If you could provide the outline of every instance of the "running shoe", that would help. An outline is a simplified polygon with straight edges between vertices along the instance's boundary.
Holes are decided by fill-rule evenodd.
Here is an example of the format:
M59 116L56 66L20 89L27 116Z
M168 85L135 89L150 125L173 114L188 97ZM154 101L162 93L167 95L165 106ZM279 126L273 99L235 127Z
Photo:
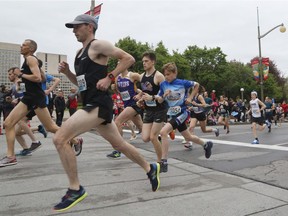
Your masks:
M256 140L252 140L254 141L250 144L259 144L259 140L255 139Z
M54 206L54 211L61 212L65 211L69 209L74 206L81 201L86 197L87 197L87 193L84 188L80 185L80 189L78 191L74 190L68 189L65 195L64 197L63 195L61 202Z
M83 139L82 137L78 137L77 140L77 144L73 144L72 148L73 146L75 153L76 156L79 156L80 155L82 151Z
M216 137L220 136L219 135L219 129L217 127L215 133Z
M271 123L267 120L265 122L269 129L270 126L271 128Z
M153 192L157 191L160 186L160 180L159 176L160 170L160 164L158 163L152 163L154 164L150 164L150 170L147 174L148 177L152 186L152 190Z
M193 142L189 141L188 142L184 144L184 147L190 150L194 149L193 148Z
M14 165L18 164L17 163L16 157L14 156L12 156L8 157L6 156L0 160L0 168L3 167Z
M33 141L29 149L30 152L34 152L35 151L39 148L43 146L42 145L40 141L39 141L35 143Z
M182 142L182 144L186 144L188 142L184 139Z
M171 140L174 140L175 138L175 131L173 129L169 134Z
M136 135L131 135L130 139L129 140L129 141L133 141L133 140L137 139L137 135L135 134Z
M163 161L161 161L160 163L159 161L160 169L160 173L164 173L168 172L168 163Z
M120 159L121 157L121 152L114 150L116 151L113 151L112 153L105 155L109 158L114 159Z
M43 134L44 138L47 138L47 132L43 125L38 125L38 132L42 134Z
M207 159L210 158L211 154L212 154L212 150L211 152L213 146L213 142L209 141L207 141L204 146L205 154L205 156Z
M32 154L31 150L30 152L29 149L24 149L22 150L17 153L16 152L16 156L31 156Z

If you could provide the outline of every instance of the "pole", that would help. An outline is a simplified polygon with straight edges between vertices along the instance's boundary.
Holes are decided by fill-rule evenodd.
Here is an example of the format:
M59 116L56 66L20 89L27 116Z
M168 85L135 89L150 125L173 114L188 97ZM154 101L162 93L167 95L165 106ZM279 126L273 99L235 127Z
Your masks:
M90 14L92 16L94 16L94 10L95 4L95 0L91 0Z
M287 30L286 29L283 23L280 24L269 30L269 31L262 35L260 33L259 15L258 6L257 8L257 14L258 32L258 37L259 55L259 71L260 81L261 97L261 101L264 101L264 95L263 76L264 76L262 60L261 43L261 38L265 37L268 34L279 27L280 27L280 32L283 33Z
M260 24L259 26L259 15L258 6L257 9L257 15L258 31L258 38L259 54L259 68L260 84L260 88L261 94L260 92L261 98L262 103L264 101L264 97L263 80L263 71L262 60L261 43Z

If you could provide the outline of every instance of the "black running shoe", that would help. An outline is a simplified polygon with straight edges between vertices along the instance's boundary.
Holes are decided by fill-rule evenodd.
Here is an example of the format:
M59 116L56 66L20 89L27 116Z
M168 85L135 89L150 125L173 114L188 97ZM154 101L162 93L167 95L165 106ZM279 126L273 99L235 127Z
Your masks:
M75 155L78 156L80 155L82 151L83 139L82 137L78 137L77 140L77 144L73 144L73 146L72 146L74 149Z
M204 146L205 154L205 156L207 159L210 158L211 154L212 154L212 150L211 152L213 146L213 142L209 141L207 141Z
M216 137L220 136L219 135L219 129L217 127L215 133Z
M151 168L149 172L147 174L148 177L152 186L152 190L153 192L157 191L160 185L160 180L159 175L160 171L160 167L159 163L152 163L154 164L150 164L150 168Z
M74 206L81 201L87 196L87 193L84 188L80 185L80 189L78 191L69 189L68 190L65 195L64 197L63 195L61 202L54 206L54 211L61 212L65 211L69 209Z
M271 123L269 127L268 125L268 131L270 134L271 130Z
M36 143L33 142L30 147L29 150L30 152L34 152L36 150L42 146L40 145L42 145L40 141L39 141Z
M38 133L39 131L42 135L43 133L44 138L48 137L47 136L47 132L43 125L38 125Z
M168 163L166 162L161 161L160 163L159 161L160 169L160 173L164 173L168 172Z
M16 152L16 156L31 156L32 154L30 150L28 149L24 149L22 150L17 153Z

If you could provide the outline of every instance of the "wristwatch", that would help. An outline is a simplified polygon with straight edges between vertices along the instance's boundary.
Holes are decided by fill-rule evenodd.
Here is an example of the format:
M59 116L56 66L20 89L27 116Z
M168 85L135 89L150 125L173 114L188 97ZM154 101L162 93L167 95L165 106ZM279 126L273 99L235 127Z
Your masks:
M115 76L111 73L108 74L109 79L113 82L115 81Z

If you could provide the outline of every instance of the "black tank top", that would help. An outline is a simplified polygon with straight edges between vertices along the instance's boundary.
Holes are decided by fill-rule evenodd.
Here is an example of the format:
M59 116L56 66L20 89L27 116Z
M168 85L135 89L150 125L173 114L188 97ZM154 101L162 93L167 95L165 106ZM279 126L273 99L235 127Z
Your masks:
M41 86L41 82L34 82L24 78L25 77L22 77L22 81L25 85L26 92L25 90L24 95L24 96L27 95L27 96L40 97L45 97L45 94ZM23 64L22 63L21 72L24 74L30 75L33 74L30 69L28 65L27 66L26 57L25 60ZM37 57L33 56L34 57L38 60Z
M144 74L141 80L141 87L142 91L150 95L157 95L159 91L160 87L160 86L155 84L154 81L154 77L156 73L156 69L150 76L146 76L146 71ZM145 109L149 110L153 110L157 111L158 110L162 110L166 109L165 102L164 102L160 104L157 102L156 101L156 106L148 106L149 102L145 102Z
M94 38L87 46L83 52L84 53L80 56L79 56L82 50L83 49L80 50L76 56L74 66L76 74L76 76L84 75L86 83L87 88L88 89L80 92L82 98L83 104L87 106L91 105L95 106L96 105L100 105L105 106L109 105L113 106L111 97L110 96L108 92L109 91L102 91L97 89L96 86L97 82L101 79L106 77L107 76L108 66L106 65L101 65L96 63L89 58L88 54L88 50L91 44L91 42L95 40ZM110 102L111 99L111 104Z

